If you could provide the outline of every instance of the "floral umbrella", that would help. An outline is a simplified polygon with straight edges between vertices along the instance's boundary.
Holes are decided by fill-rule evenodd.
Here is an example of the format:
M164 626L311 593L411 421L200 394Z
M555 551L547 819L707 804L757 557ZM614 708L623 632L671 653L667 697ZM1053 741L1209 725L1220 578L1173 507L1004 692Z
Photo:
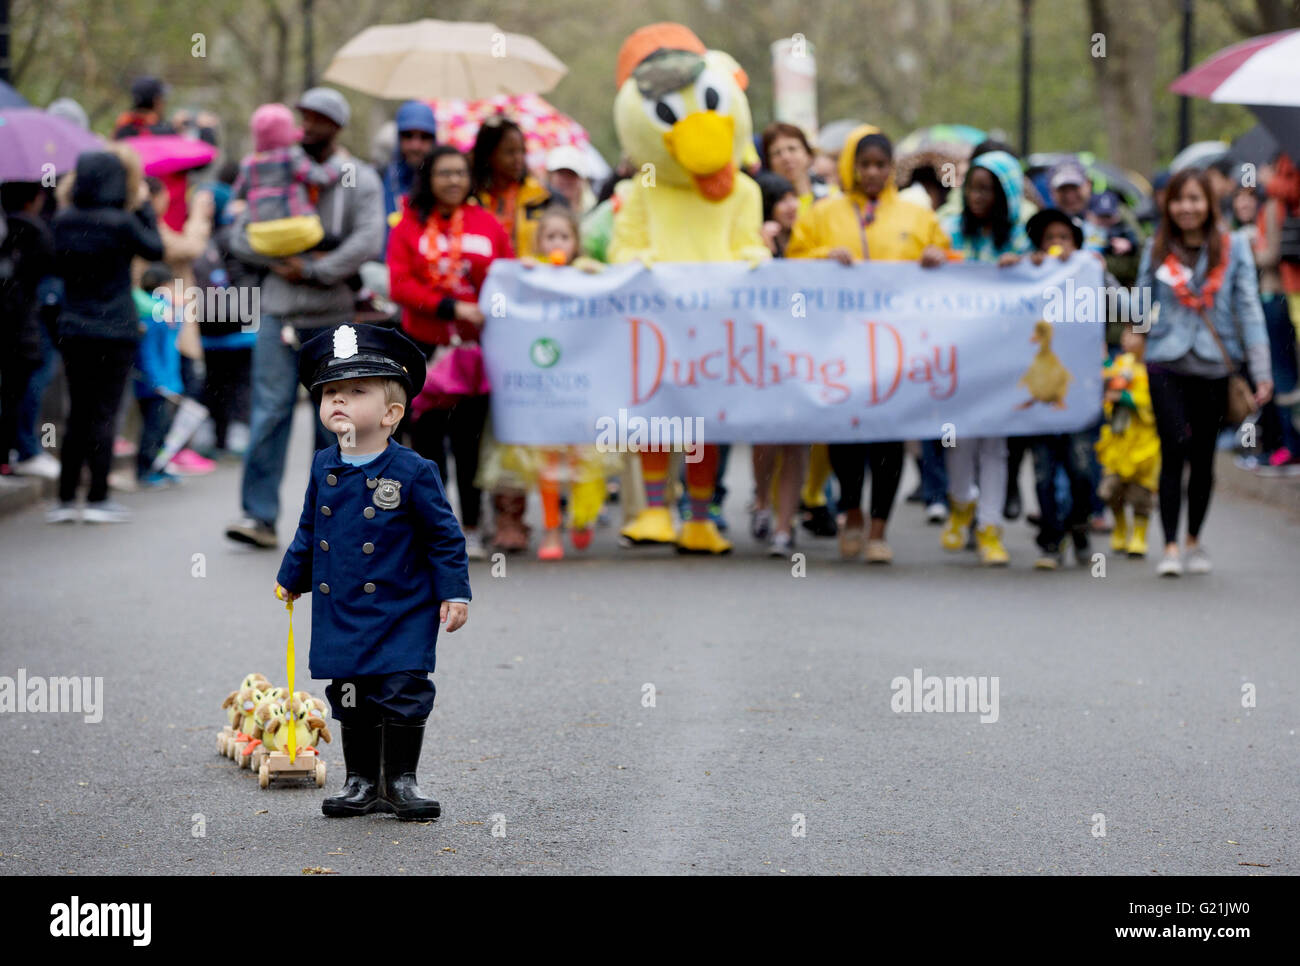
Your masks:
M559 111L537 94L501 95L483 100L437 99L428 102L434 109L437 122L439 142L451 144L463 151L470 152L483 121L500 112L519 125L524 134L528 169L535 171L544 170L546 154L555 147L572 146L590 155L590 137L582 125ZM601 172L587 171L589 177L598 177Z

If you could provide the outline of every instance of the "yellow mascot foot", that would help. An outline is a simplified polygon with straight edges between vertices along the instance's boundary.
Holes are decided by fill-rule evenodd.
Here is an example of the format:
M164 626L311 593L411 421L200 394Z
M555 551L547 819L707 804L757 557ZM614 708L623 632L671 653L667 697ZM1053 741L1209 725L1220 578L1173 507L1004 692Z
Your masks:
M991 566L1006 566L1009 562L1009 556L1001 540L1001 528L993 524L987 524L978 528L976 538L980 565Z
M941 543L944 549L951 551L959 551L965 548L968 540L968 529L973 521L975 506L974 502L964 503L950 500L951 510L946 527L941 534Z
M712 554L719 555L729 553L733 545L724 538L711 520L692 520L684 523L677 548L679 553L704 554Z
M1147 554L1148 547L1146 537L1148 517L1134 517L1133 528L1125 549L1129 557L1136 558L1144 558Z
M652 544L670 544L678 541L670 511L665 507L648 507L620 531L621 537L633 545Z

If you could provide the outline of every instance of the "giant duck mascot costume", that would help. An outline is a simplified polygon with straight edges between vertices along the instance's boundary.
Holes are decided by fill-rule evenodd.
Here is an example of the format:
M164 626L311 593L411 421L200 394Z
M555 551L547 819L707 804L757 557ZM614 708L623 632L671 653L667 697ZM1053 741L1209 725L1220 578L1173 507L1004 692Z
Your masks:
M752 121L745 93L748 77L729 54L707 49L690 29L677 23L659 23L636 30L623 44L618 57L615 123L623 151L642 169L631 180L615 216L608 256L611 263L744 261L754 265L771 256L761 237L762 209L760 188L740 168L742 153L752 137ZM719 449L706 444L700 461L687 464L687 488L693 512L677 535L668 506L669 452L642 452L641 457L647 507L621 531L632 544L676 543L682 553L724 554L732 548L706 514L714 489Z

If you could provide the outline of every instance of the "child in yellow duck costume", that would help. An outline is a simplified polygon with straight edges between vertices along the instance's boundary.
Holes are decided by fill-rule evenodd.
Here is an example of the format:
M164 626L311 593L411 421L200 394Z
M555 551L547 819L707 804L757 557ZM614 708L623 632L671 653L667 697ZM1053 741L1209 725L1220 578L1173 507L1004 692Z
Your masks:
M1145 335L1126 328L1121 338L1122 353L1108 363L1104 370L1105 393L1104 410L1105 420L1095 449L1104 474L1097 492L1111 507L1115 518L1111 544L1113 549L1133 557L1144 557L1147 551L1146 534L1149 516L1159 482L1160 448L1144 359ZM1132 530L1128 528L1127 507L1133 509Z
M762 212L761 193L756 183L741 171L742 158L752 136L752 122L745 93L748 77L729 54L707 49L690 29L677 23L658 23L636 30L623 44L618 57L615 121L623 151L641 167L623 195L614 222L608 257L611 263L671 261L745 261L755 265L771 256L761 236ZM687 488L692 514L677 537L667 504L670 455L667 451L641 453L647 507L621 531L634 544L677 543L680 552L724 554L732 548L708 516L708 505L714 492L718 447L706 444L700 461L687 464Z

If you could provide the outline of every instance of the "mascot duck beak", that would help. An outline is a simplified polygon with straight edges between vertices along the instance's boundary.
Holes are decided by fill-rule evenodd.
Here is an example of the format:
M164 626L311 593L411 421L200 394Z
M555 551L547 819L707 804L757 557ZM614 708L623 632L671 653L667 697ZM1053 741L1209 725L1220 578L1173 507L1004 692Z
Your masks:
M735 171L732 162L732 150L735 122L731 116L711 111L696 111L677 122L663 134L664 143L670 154L692 175L701 194L712 200L719 200L728 196L732 188Z

